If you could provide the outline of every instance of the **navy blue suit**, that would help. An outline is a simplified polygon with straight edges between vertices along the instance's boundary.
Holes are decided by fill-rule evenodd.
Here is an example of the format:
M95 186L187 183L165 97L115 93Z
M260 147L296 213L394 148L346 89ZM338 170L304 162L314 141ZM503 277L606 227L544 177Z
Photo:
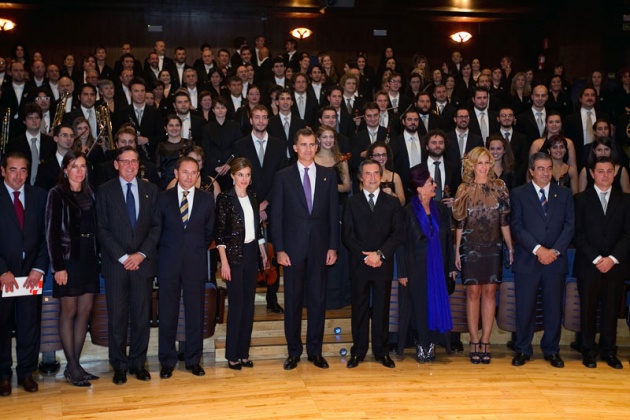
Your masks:
M292 265L284 268L285 290L285 334L288 346L289 356L301 356L303 349L301 334L302 308L304 299L308 317L307 340L306 346L308 356L321 355L325 319L327 278L325 262L328 250L338 250L339 240L338 198L336 173L331 169L316 165L316 179L313 186L314 192L312 212L309 214L300 172L297 163L279 171L275 176L270 203L270 225L274 246L276 252L286 252Z
M208 248L213 238L215 215L214 195L195 188L192 209L189 215L188 227L184 228L180 212L180 204L176 187L161 193L158 199L158 205L161 219L162 231L158 246L158 277L160 289L159 300L160 325L159 332L159 359L162 367L174 367L177 362L177 352L175 346L180 297L183 291L186 332L185 361L187 366L199 364L203 350L203 315L205 284L208 279Z
M559 353L559 348L565 279L568 270L567 248L571 242L575 228L575 215L573 198L570 189L550 183L546 216L539 199L539 193L531 182L512 190L511 195L512 212L511 217L512 236L515 242L513 271L515 275L516 315L517 339L515 345L515 351L531 356L533 352L531 344L534 332L536 299L538 287L542 287L544 322L544 335L541 341L541 347L545 356ZM537 245L556 250L561 253L554 262L548 265L541 264L532 252Z

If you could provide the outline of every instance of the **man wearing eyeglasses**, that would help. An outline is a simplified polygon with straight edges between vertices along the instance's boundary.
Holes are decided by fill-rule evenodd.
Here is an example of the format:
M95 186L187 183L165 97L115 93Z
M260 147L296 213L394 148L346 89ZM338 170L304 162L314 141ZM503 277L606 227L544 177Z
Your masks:
M97 207L98 237L101 245L102 265L102 273L105 281L108 315L108 333L109 361L114 370L113 383L119 385L125 384L127 370L139 380L146 381L150 380L150 375L145 367L149 338L149 324L151 303L152 281L157 272L157 246L161 231L161 221L157 207L158 193L157 186L139 178L139 155L135 148L128 146L118 149L118 155L114 163L119 176L103 184L99 189L96 203ZM130 325L130 342L126 343ZM128 343L129 354L125 351Z
M462 106L455 113L454 121L456 126L454 131L449 132L447 135L447 147L445 153L447 160L448 160L454 163L460 163L461 159L471 150L479 146L483 147L484 145L483 141L480 135L473 133L469 130L470 116L470 111Z
M73 128L68 124L59 124L53 131L53 139L56 144L56 152L54 156L46 160L40 167L36 175L35 185L48 191L54 187L57 183L59 175L62 166L61 164L64 156L72 148L75 138Z
M399 115L405 112L412 104L411 98L406 97L399 92L402 86L402 75L393 72L388 82L389 86L389 108L393 108L395 114Z

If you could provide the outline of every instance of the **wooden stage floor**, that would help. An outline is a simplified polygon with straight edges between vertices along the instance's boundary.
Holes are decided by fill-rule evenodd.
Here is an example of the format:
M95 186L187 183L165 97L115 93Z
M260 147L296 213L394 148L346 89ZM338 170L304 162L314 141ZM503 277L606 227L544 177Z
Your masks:
M254 369L229 370L223 360L215 364L213 354L207 353L204 357L206 376L196 378L179 365L171 379L159 380L159 364L154 355L148 361L153 379L149 382L141 382L130 376L126 385L116 386L111 382L112 374L105 359L84 364L88 370L101 376L90 389L77 388L65 383L61 375L37 378L41 388L38 393L30 394L17 387L14 375L12 396L0 398L0 419L48 418L79 419L96 418L119 419L197 418L242 419L374 419L397 418L414 419L461 418L466 419L531 418L600 418L618 419L630 417L630 349L621 347L619 356L624 365L624 370L615 370L600 362L596 370L582 367L580 354L563 346L562 353L567 366L563 369L553 368L542 359L539 349L535 349L534 360L522 367L511 367L512 352L500 344L493 347L493 359L491 365L472 365L464 354L446 355L440 347L436 363L420 365L412 358L412 349L403 361L396 360L396 369L388 369L374 362L370 356L356 369L346 369L344 357L329 357L330 369L320 370L307 361L305 355L295 371L283 371L282 360L258 360Z

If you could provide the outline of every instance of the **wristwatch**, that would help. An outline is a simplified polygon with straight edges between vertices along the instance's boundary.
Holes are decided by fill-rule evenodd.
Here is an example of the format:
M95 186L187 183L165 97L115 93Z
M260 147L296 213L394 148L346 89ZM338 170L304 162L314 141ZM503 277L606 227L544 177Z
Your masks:
M380 249L376 251L376 254L383 260L385 260L386 259L384 255Z
M556 256L560 255L560 252L558 250L554 249L552 250Z

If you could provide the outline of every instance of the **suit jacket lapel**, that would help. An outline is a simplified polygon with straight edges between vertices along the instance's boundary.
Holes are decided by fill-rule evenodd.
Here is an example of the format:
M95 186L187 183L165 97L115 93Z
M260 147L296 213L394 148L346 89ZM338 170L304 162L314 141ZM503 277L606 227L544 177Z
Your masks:
M241 220L245 221L244 216L244 212L242 207L240 203L239 197L237 195L235 190L231 189L228 193L230 195L233 205L237 210L239 214Z
M13 198L7 190L5 185L0 186L2 190L0 194L0 200L2 200L2 205L7 208L7 213L12 220L12 223L19 227L19 223L15 209L13 203ZM26 211L26 205L25 206L25 219L27 214ZM25 195L25 204L27 204L26 199L26 192ZM26 225L26 219L25 221L25 227Z
M293 185L297 193L297 196L300 197L300 202L308 213L308 207L301 177L297 163L294 166L295 172L294 170L294 175L289 178Z
M537 209L537 211L544 221L548 220L546 216L541 204L540 201L539 193L534 184L530 182L530 186L528 194L533 207ZM549 195L551 196L552 192L551 186ZM547 215L549 215L549 205L548 207ZM548 198L548 204L549 202L549 196Z
M559 186L555 185L556 184L550 184L549 195L547 198L547 220L551 220L553 214L557 207L557 195Z

